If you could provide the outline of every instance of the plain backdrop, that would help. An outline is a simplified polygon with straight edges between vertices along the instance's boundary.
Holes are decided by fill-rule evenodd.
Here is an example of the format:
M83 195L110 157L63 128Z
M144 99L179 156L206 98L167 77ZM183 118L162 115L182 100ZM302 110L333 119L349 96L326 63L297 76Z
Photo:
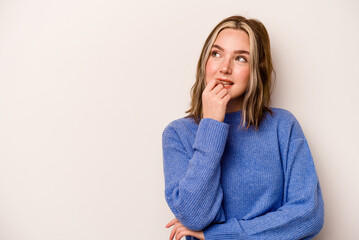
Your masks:
M325 225L316 240L358 239L359 189L358 125L359 51L359 2L354 0L248 1L234 0L230 1L154 0L150 1L68 0L0 0L0 240L61 240L168 239L171 230L164 227L174 216L165 202L161 137L163 129L171 121L184 116L190 101L190 89L194 82L196 65L204 41L214 26L221 20L232 15L239 14L262 21L269 32L277 78L271 106L284 108L292 112L300 123L309 143L322 189L325 203Z

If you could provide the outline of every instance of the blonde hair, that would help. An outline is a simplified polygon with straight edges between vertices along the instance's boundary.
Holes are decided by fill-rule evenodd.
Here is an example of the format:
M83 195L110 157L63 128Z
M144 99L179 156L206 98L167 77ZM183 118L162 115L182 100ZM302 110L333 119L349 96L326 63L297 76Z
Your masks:
M248 34L250 43L250 78L243 99L241 119L240 127L246 127L247 130L252 125L257 130L266 112L273 114L272 110L269 108L272 85L272 72L275 75L272 63L269 37L266 29L262 23L255 19L247 19L241 16L231 16L221 21L212 31L207 38L203 47L197 66L196 80L191 89L191 99L190 109L185 112L189 114L185 118L193 118L198 125L201 118L203 118L202 103L202 93L205 88L205 66L209 57L212 47L218 35L222 30L227 28L241 30Z

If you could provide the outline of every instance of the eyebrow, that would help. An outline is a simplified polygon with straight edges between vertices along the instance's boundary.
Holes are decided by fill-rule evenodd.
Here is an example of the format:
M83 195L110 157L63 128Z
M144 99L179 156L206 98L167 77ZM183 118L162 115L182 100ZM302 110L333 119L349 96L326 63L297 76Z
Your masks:
M234 51L234 53L239 54L248 54L249 56L249 52L244 50L238 50ZM220 47L220 46L215 44L215 45L212 46L216 48L217 48L222 51L224 51L224 48Z

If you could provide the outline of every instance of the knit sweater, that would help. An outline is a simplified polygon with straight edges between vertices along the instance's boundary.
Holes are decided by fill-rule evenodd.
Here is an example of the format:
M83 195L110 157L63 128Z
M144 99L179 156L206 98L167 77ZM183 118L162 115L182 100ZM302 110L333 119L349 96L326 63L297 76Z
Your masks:
M311 239L318 234L324 224L324 206L321 189L308 143L297 120L288 110L277 108L271 108L274 114L267 113L262 121L257 131L252 127L246 130L239 127L242 111L225 114L224 123L210 118L203 118L198 125L192 118L183 118L172 121L164 130L162 134L163 148L163 162L165 182L165 198L169 207L177 219L187 228L194 231L204 231L205 240L248 239ZM186 236L186 240L198 238Z

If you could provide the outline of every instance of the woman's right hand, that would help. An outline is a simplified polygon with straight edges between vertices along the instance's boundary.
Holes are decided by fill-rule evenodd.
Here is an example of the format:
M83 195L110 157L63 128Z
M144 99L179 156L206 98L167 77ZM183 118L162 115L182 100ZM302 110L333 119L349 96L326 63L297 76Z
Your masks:
M208 83L203 92L202 95L203 114L203 118L211 118L215 120L223 122L225 116L227 103L228 103L230 99L230 94L229 96L228 91L219 80L213 79Z

